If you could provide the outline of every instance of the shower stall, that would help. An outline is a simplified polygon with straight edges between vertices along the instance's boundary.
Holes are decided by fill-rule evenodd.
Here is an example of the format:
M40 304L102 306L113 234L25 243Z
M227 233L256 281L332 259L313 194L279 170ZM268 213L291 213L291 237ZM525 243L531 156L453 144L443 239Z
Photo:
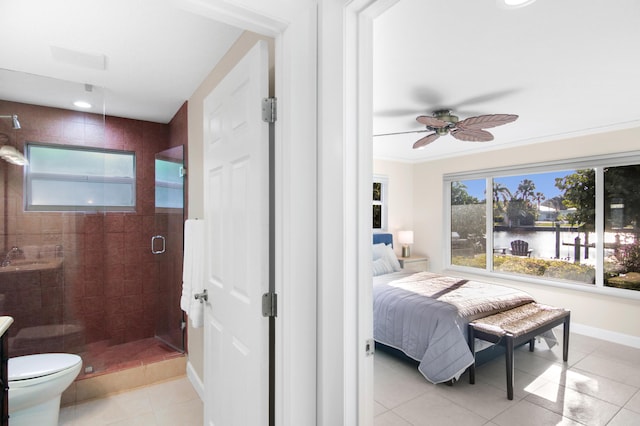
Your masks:
M79 380L96 375L183 356L185 349L185 320L179 304L181 290L185 181L183 148L186 144L186 103L168 124L106 116L104 112L105 95L99 88L92 88L92 95L101 106L99 114L0 100L0 113L21 118L17 129L12 120L0 120L0 146L8 146L29 158L30 151L38 147L67 149L94 157L122 154L132 159L132 176L96 177L90 169L89 161L55 161L55 153L47 154L32 164L18 165L0 159L0 255L3 261L0 271L0 315L11 315L15 321L9 331L9 356L16 356L34 353L55 352L77 353L83 357L83 368ZM131 208L120 209L110 204L111 187L129 185ZM62 181L73 181L77 189L66 189L58 184ZM70 202L70 194L87 200ZM55 82L80 91L71 83ZM39 198L48 200L39 204Z

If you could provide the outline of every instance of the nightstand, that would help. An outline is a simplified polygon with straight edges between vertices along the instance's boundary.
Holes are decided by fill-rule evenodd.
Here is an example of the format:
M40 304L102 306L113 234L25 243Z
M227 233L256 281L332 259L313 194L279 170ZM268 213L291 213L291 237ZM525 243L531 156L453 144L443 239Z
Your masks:
M398 260L402 268L408 270L419 272L424 271L428 271L429 267L429 260L427 257L416 255L418 256L402 257L398 257Z

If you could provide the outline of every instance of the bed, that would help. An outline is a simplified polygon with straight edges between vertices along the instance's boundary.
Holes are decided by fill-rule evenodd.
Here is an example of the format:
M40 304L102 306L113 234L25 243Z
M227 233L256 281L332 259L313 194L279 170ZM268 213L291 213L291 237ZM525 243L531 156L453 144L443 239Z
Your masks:
M374 234L373 257L374 341L400 351L410 358L418 362L418 369L423 376L432 383L441 383L456 380L475 361L467 342L467 325L472 320L517 307L534 301L530 295L517 289L425 272L405 271L400 268L392 248L393 242L391 234ZM480 350L487 348L486 344L475 349Z

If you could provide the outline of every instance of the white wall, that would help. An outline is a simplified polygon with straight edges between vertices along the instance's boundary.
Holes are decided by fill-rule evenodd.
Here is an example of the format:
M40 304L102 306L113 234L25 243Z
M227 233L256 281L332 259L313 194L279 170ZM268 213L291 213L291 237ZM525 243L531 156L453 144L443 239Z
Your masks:
M566 159L631 151L640 149L640 128L636 128L537 144L503 149L450 159L446 159L413 165L413 179L414 251L429 255L431 271L440 272L444 269L445 233L443 229L443 189L442 178L444 174L448 173ZM617 332L630 337L634 344L640 341L640 300L633 300L582 291L509 281L507 284L522 288L534 296L538 301L571 309L572 313L572 322L592 331L603 331L601 337L615 337Z

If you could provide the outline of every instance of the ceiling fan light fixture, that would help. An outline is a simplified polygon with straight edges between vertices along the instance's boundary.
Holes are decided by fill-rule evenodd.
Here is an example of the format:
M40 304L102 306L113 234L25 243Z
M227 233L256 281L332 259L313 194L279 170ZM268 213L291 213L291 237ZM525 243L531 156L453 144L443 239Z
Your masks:
M510 9L520 8L528 6L535 2L535 0L497 0L498 6L503 8Z

